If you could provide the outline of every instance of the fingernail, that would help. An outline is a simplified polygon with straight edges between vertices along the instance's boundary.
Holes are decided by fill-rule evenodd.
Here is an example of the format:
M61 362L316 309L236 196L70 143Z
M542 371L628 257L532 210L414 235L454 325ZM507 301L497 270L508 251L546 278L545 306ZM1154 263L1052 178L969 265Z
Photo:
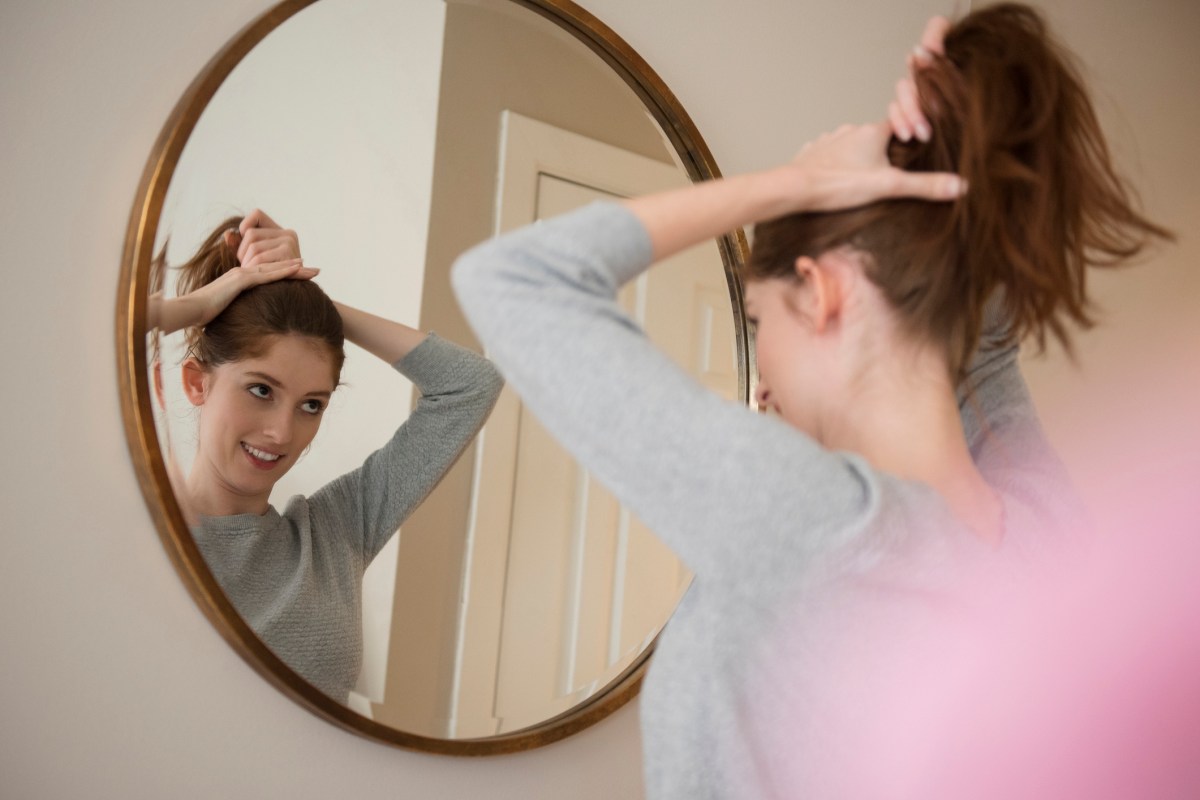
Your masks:
M928 142L931 137L931 131L927 124L922 123L918 123L915 125L916 135L919 140L923 142Z
M924 47L918 44L913 49L913 55L919 62L928 63L931 59L931 53Z

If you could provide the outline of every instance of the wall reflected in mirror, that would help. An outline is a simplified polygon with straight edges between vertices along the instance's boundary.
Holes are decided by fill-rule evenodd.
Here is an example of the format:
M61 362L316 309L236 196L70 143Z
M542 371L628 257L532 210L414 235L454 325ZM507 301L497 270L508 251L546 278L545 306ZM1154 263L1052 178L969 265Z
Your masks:
M684 184L688 180L673 149L636 95L600 58L552 22L508 0L444 1L322 0L287 20L251 51L221 86L189 138L168 191L156 244L171 265L182 263L219 219L259 208L298 232L306 264L322 268L318 283L335 299L480 350L449 291L449 269L458 253L503 230L589 202ZM542 723L595 696L641 657L687 587L688 574L672 555L567 456L507 389L480 437L369 567L363 586L364 670L346 703L358 713L399 730L437 738L482 738ZM736 401L739 372L731 299L718 246L712 242L680 256L674 265L626 288L621 300L651 337L713 389ZM413 387L386 365L349 344L342 378L309 453L275 485L271 503L279 509L294 494L306 495L357 465L388 439L413 407ZM181 393L182 336L162 339L159 433L179 474L187 474L196 450L196 413ZM176 274L163 279L170 295Z

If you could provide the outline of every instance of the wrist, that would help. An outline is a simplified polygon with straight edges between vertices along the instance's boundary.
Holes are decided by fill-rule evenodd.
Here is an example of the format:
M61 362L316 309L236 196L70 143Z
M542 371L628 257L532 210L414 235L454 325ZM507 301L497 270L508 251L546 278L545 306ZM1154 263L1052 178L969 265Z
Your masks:
M735 180L744 181L746 189L742 192L745 204L744 215L747 224L761 222L806 210L810 206L807 188L809 183L805 170L794 164L788 163L761 171L747 174Z
M809 190L811 183L810 177L806 169L793 162L789 162L768 170L764 180L770 183L767 193L771 203L770 216L765 216L761 219L772 219L809 210L811 209L811 198Z

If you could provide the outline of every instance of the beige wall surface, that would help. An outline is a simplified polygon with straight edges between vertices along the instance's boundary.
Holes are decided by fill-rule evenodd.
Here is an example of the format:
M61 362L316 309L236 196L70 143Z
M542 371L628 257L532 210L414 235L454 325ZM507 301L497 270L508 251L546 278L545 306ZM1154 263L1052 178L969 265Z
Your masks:
M194 74L233 32L269 5L263 0L212 0L203 4L141 0L96 4L7 0L0 8L0 195L3 363L0 579L0 795L17 798L102 797L637 797L640 790L636 711L631 707L580 735L531 754L476 760L428 756L366 742L320 721L268 686L225 645L191 600L167 560L140 495L121 431L112 337L114 297L125 223L145 158L165 117ZM1200 163L1193 151L1198 119L1200 6L1193 1L1048 0L1044 5L1090 68L1114 145L1154 217L1179 231L1182 241L1140 268L1098 281L1109 324L1081 341L1082 370L1070 374L1052 362L1034 365L1032 379L1050 431L1092 495L1106 485L1094 462L1105 457L1144 472L1194 476L1195 452L1187 449L1175 416L1193 413L1200 334L1195 226L1200 217ZM787 158L802 141L843 121L877 117L925 16L952 4L922 0L866 0L853 4L791 0L587 0L582 4L625 37L662 76L694 118L724 171L732 173Z

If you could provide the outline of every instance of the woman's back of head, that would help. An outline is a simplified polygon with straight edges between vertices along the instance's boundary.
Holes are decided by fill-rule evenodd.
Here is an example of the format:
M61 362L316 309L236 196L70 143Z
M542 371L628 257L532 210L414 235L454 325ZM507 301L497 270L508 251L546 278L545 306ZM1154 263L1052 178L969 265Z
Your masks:
M1170 238L1170 233L1147 220L1135 208L1132 190L1118 177L1083 82L1070 54L1053 39L1039 13L1021 4L1005 3L978 10L953 25L945 36L944 54L917 72L916 81L923 111L934 129L930 142L892 140L888 155L894 165L908 170L956 172L968 181L968 193L952 205L913 200L891 200L844 212L794 215L758 225L747 275L751 280L794 275L794 260L848 245L864 255L866 273L897 312L904 331L944 348L951 373L961 374L978 341L987 302L1001 293L1014 339L1032 335L1042 344L1049 332L1070 349L1069 324L1092 325L1086 286L1086 267L1120 265L1140 253L1152 237Z
M263 354L275 336L292 334L310 337L326 345L332 358L335 384L339 377L344 360L344 337L341 316L330 299L318 285L309 280L291 280L285 279L257 285L243 291L217 316L201 328L186 329L187 354L209 368ZM181 266L176 289L177 295L183 296L210 283L239 265L236 247L227 243L227 231L237 231L241 217L232 217L221 222L206 238L192 258Z

